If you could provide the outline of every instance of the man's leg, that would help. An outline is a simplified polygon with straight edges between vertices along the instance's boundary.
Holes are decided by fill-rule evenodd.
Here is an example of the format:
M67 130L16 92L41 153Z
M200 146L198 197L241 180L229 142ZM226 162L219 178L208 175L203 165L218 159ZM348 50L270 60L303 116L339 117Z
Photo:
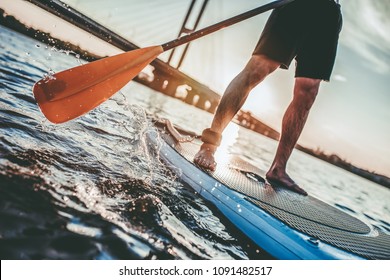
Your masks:
M269 74L279 67L280 63L274 61L263 55L253 55L245 67L232 81L227 88L218 107L211 126L211 131L221 134L226 127L245 102L250 91L258 84ZM199 151L195 156L194 161L198 165L211 170L215 170L216 164L214 158L214 154L217 148L215 145L204 143L201 147Z
M308 194L302 189L287 175L286 170L287 162L300 135L306 122L310 110L316 98L321 80L308 78L296 78L295 82L293 99L286 111L282 123L282 132L278 148L273 162L269 171L267 172L266 177L271 183L274 182L288 188L305 195Z

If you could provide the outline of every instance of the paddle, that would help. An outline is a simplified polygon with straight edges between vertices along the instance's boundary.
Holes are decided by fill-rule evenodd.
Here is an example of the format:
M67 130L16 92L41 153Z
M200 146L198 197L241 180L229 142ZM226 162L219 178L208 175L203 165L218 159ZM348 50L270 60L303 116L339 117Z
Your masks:
M159 46L155 46L134 50L98 60L93 62L75 67L55 74L40 80L33 87L34 96L42 112L48 120L54 123L62 123L78 117L90 111L112 96L136 76L151 62L159 55L166 51L224 28L259 14L284 5L295 0L278 0L220 22L176 39Z

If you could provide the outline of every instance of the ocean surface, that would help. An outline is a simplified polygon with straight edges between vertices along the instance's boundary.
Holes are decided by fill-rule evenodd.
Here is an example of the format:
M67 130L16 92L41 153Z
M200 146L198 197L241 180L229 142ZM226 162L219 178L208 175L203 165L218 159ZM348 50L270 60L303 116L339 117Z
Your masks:
M222 216L217 209L179 181L158 159L148 152L145 133L153 129L152 118L168 118L174 123L186 129L199 133L211 123L212 115L136 83L131 82L111 99L85 116L61 125L53 125L45 119L34 100L31 90L33 84L46 75L84 63L72 54L51 47L0 26L0 259L273 259L249 240ZM298 151L294 151L289 166L290 175L312 195L364 221L369 225L390 232L390 190ZM273 158L277 142L233 124L229 128L224 149L239 155L261 169L265 173Z

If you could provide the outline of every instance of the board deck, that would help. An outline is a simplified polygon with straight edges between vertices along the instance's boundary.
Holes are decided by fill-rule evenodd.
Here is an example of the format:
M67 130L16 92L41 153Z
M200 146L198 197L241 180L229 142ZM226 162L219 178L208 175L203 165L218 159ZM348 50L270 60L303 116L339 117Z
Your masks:
M211 202L239 229L259 246L278 259L390 259L390 236L379 229L370 227L360 220L337 208L309 195L303 196L286 189L274 187L266 184L259 169L239 157L230 155L227 161L218 164L215 171L202 170L193 163L194 154L199 150L201 142L195 138L191 142L179 143L170 134L161 128L156 131L148 134L149 141L159 153L161 158L181 179L195 190L203 197Z

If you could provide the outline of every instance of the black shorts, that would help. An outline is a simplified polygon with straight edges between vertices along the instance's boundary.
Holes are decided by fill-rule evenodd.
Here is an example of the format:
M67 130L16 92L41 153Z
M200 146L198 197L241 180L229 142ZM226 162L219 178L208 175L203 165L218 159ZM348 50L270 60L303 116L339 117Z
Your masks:
M319 79L329 81L335 60L339 35L342 25L342 17L339 4L332 0L295 0L295 1L280 8L275 9L270 16L262 33L253 55L265 55L275 61L280 62L282 68L287 69L294 57L296 60L296 70L295 77L303 77Z

